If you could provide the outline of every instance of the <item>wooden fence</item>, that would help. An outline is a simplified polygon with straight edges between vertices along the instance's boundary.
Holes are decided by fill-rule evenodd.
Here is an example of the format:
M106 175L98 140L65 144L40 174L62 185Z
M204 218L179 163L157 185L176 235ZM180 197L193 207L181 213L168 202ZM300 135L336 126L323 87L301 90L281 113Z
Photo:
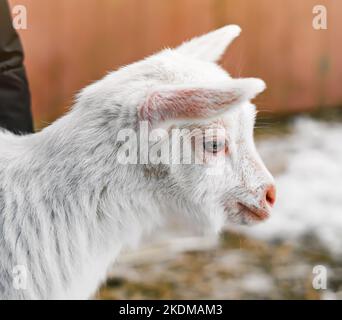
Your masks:
M336 0L137 0L9 0L12 7L19 4L27 6L28 28L20 31L26 54L26 62L33 98L33 110L38 128L63 113L72 102L73 96L79 89L102 76L108 71L141 58L167 46L173 46L195 35L201 34L226 24L239 24L244 30L223 59L223 64L233 76L255 76L263 78L268 83L268 91L259 98L259 109L277 112L293 112L342 105L342 1ZM312 9L318 3L326 6L328 14L328 30L315 30L311 24L314 17Z

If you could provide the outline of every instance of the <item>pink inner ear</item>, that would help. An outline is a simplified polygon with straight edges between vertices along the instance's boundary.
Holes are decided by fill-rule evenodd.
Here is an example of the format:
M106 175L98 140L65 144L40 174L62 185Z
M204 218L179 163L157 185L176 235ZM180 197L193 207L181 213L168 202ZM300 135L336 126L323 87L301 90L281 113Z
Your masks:
M172 119L179 119L200 118L210 116L216 111L221 109L237 101L240 95L235 91L231 92L218 89L200 89L190 88L188 89L168 90L158 91L150 94L140 110L140 119L148 121L151 123Z

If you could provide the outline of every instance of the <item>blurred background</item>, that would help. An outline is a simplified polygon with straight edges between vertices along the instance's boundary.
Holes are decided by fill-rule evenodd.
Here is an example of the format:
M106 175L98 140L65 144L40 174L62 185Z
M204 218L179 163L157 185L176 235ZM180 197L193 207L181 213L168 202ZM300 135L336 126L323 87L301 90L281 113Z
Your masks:
M227 24L239 24L242 28L242 34L231 46L221 63L234 77L254 76L264 79L269 89L256 101L260 112L256 128L256 134L260 153L277 180L278 198L273 217L262 225L248 229L229 226L220 239L204 238L180 234L176 229L162 232L137 251L126 252L110 273L110 277L96 298L163 298L294 299L342 299L342 58L342 1L334 0L99 0L10 0L11 6L24 5L27 10L27 29L19 31L26 54L25 62L32 93L33 112L36 129L41 129L61 115L71 106L75 93L86 85L104 76L107 72L151 54L165 47L175 46L190 38ZM327 7L327 30L314 30L312 23L315 16L312 9L318 4ZM312 282L315 276L314 268L321 264L327 271L327 289L314 289Z

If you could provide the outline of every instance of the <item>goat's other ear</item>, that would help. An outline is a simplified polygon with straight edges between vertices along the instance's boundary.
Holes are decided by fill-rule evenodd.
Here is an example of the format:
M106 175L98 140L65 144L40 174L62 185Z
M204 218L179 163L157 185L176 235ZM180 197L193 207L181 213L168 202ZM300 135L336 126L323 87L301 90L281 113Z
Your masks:
M216 116L221 114L233 106L253 98L265 89L265 83L261 79L253 78L243 78L241 79L232 79L227 83L217 83L214 85L182 86L170 85L157 88L148 94L143 104L138 111L140 120L148 121L152 125L166 120L179 119L198 119Z
M185 55L191 56L198 59L207 61L214 62L218 61L224 53L231 42L240 34L241 28L236 25L228 25L211 32L201 36L194 38L175 49L178 52Z

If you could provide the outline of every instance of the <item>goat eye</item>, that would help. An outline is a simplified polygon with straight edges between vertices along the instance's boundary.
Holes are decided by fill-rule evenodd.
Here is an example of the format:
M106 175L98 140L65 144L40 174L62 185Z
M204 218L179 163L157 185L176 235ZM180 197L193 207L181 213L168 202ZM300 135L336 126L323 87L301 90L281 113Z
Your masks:
M221 140L220 141L213 139L215 140L205 141L204 140L203 146L206 152L208 152L214 154L218 153L224 149L225 147L225 141Z

